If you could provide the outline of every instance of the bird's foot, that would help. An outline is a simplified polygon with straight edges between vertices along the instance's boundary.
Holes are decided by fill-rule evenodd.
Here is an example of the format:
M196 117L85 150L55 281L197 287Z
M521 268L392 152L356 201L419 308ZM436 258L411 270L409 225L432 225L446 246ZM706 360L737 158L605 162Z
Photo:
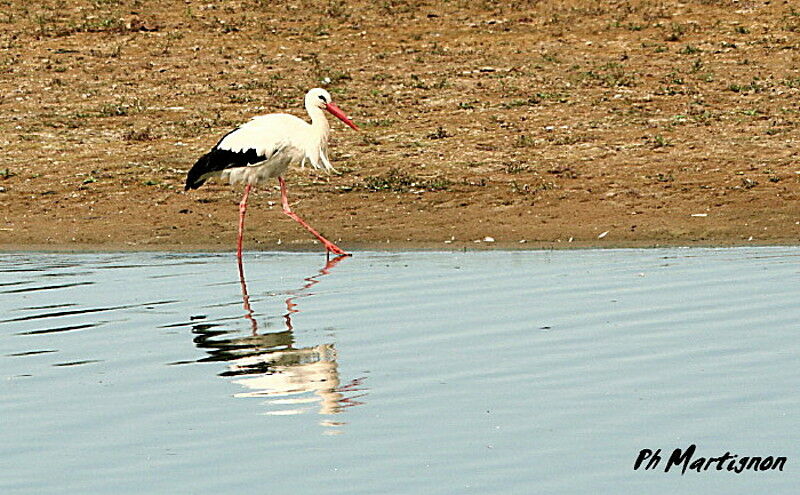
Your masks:
M324 244L328 253L332 253L338 256L353 256L332 243L329 242Z

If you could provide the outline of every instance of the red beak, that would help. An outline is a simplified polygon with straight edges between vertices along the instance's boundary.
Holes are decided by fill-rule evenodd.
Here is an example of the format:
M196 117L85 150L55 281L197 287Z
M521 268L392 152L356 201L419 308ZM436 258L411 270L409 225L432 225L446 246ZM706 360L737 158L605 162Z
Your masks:
M332 102L326 104L325 109L333 115L342 121L347 125L355 130L359 130L355 123L350 120L338 106Z

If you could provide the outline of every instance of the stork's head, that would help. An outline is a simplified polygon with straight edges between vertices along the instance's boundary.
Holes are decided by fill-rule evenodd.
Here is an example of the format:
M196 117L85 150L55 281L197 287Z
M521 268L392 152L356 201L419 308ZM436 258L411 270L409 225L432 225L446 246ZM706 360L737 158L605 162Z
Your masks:
M314 88L307 93L305 99L305 104L306 108L319 108L327 111L342 121L351 128L358 130L356 124L351 121L337 105L333 103L331 96L328 91L322 88Z

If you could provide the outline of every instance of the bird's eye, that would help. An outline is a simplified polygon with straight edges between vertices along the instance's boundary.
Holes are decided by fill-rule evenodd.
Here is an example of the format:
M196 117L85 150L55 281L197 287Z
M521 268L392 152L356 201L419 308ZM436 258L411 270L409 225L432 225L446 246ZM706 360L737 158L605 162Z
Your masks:
M327 103L327 101L324 95L319 95L319 97L322 101Z

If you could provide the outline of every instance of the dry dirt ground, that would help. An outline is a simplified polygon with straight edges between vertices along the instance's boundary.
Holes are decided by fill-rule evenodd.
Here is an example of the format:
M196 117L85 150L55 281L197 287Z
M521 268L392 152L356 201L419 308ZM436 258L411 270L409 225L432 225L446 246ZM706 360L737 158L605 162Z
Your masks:
M524 247L791 244L800 242L800 165L797 154L800 131L800 5L785 0L615 1L432 1L398 0L355 1L71 0L0 0L0 249L233 249L241 189L214 183L186 194L182 188L186 170L226 132L254 115L282 111L305 117L301 102L306 89L323 85L364 131L356 132L333 120L332 159L340 174L326 175L298 169L287 176L293 209L342 247ZM277 190L267 188L250 197L246 249L315 249L305 230L282 214Z

